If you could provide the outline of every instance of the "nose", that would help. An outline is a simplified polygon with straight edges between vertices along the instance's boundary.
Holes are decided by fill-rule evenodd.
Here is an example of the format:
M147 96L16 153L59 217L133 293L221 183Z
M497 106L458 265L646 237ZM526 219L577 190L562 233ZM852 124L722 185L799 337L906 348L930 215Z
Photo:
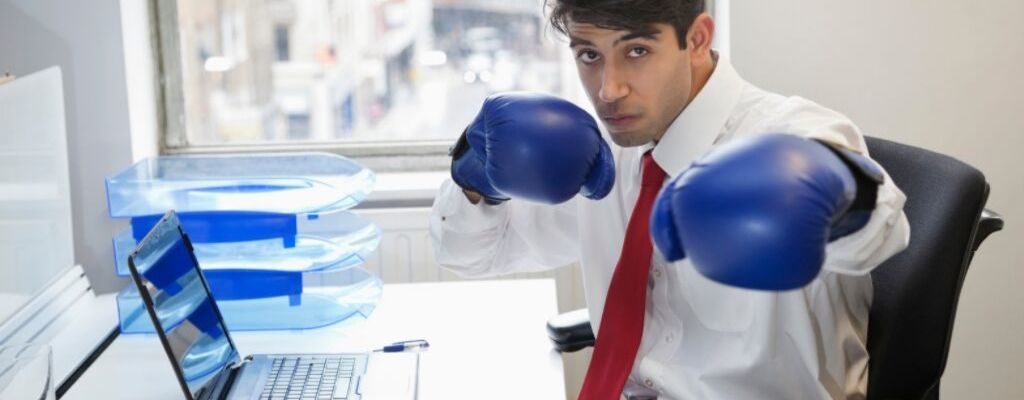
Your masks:
M621 69L611 63L607 63L602 74L602 84L599 93L600 100L607 103L612 103L628 95L630 91L629 86Z

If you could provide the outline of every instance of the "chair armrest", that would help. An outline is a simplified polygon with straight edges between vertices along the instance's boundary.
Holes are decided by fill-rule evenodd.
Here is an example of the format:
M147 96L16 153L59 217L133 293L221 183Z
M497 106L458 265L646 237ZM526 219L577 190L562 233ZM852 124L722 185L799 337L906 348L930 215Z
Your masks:
M1004 225L1004 221L1001 215L987 208L983 210L983 212L979 220L974 242L972 247L972 251L976 251L987 237L992 234L1003 229Z
M547 329L549 337L559 352L574 352L586 347L592 346L595 339L589 319L589 314L587 309L579 309L565 313L550 318L547 324Z
M637 383L631 381L627 381L622 394L626 400L658 400L658 392L646 387L642 386Z

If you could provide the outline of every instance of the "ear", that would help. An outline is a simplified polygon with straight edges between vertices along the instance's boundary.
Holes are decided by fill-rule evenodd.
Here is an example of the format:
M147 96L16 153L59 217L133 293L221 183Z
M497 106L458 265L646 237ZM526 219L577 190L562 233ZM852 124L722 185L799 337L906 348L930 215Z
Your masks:
M691 58L695 62L701 62L710 60L711 54L711 46L714 36L714 22L712 17L707 13L701 13L694 21L687 33L686 42L688 51L690 49Z

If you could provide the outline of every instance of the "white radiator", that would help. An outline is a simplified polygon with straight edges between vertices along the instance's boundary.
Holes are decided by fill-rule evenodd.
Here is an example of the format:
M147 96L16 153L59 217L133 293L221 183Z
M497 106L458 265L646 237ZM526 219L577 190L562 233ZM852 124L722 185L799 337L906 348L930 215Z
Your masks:
M363 266L381 277L385 283L426 282L464 280L456 275L438 266L434 259L432 243L428 232L430 208L382 208L378 209L356 209L356 213L378 224L382 232L382 238L379 248ZM498 279L545 278L555 278L557 287L559 311L564 312L584 307L585 303L577 264L573 266L543 273L515 274Z

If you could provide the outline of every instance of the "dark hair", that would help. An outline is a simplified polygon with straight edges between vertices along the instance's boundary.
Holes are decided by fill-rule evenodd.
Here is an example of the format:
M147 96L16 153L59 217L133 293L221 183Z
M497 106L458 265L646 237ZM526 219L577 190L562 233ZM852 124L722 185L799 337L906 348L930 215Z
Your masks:
M570 21L578 23L592 24L600 28L620 30L642 33L649 33L653 23L666 23L673 26L681 50L686 48L686 34L697 16L705 11L705 0L545 0L545 6L550 8L549 21L553 28L562 34L568 36L568 26Z

